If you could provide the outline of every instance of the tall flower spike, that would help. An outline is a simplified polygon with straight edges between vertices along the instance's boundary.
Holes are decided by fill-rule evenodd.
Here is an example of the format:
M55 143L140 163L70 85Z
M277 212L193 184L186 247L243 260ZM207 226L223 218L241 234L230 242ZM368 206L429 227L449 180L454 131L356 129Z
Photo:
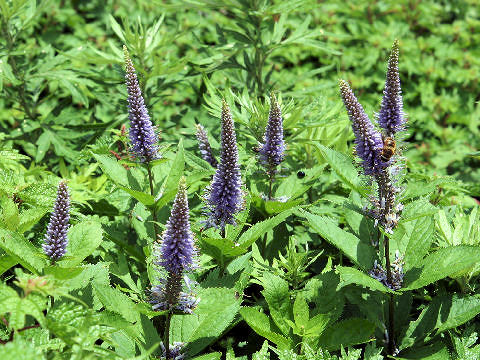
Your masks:
M42 246L45 253L48 256L54 261L59 259L65 255L68 242L67 234L69 226L70 212L70 202L68 188L65 181L61 181L58 186L57 195L53 210L50 219L45 237L45 242Z
M259 151L261 160L263 164L267 169L267 173L271 174L275 173L276 167L283 161L284 157L285 144L283 137L283 121L280 106L273 92L272 91L270 98L270 108L269 117L264 136L264 142Z
M243 207L243 196L238 154L234 124L230 109L225 100L223 100L221 118L221 159L214 176L206 199L209 217L207 221L207 226L213 226L219 228L223 231L227 224L235 225L235 216Z
M132 146L131 150L141 162L149 162L159 157L158 152L158 138L147 111L141 91L135 70L126 46L123 46L125 59L126 73L125 77L128 94L128 106L130 125L129 135Z
M188 200L185 177L182 177L180 181L178 191L172 207L170 218L168 219L165 230L162 236L162 243L158 249L159 253L155 264L165 270L167 274L166 278L160 279L160 284L152 287L150 301L155 311L176 309L186 313L191 313L197 304L198 300L193 293L189 279L183 274L195 267L196 263L197 252L194 245L193 235L190 229Z
M401 92L399 72L398 64L399 58L399 43L396 39L392 47L391 53L389 58L385 86L380 111L378 115L378 124L385 132L386 136L393 137L396 133L405 129L405 124L406 120L403 111L403 104Z
M193 234L190 229L189 216L189 209L185 177L182 177L179 183L178 191L173 204L170 217L167 222L165 231L162 236L160 260L157 264L164 268L167 272L178 273L192 269L194 265L194 260L196 253L194 245Z
M200 151L202 159L206 161L212 165L212 167L216 168L218 164L217 160L216 159L213 154L208 138L207 133L204 127L200 124L196 124L196 137L198 141Z
M383 147L382 135L377 131L355 96L348 83L344 80L340 80L339 85L342 98L352 124L352 128L355 136L356 151L357 155L362 161L365 175L371 175L378 174L387 167L388 164L383 162L380 157L381 151Z

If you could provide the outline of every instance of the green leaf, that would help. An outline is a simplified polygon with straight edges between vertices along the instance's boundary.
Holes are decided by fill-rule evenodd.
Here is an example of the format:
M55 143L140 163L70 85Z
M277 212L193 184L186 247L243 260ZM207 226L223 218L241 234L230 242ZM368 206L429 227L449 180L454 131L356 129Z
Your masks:
M20 220L17 231L20 233L23 233L31 228L40 221L40 220L50 209L43 207L36 207L34 208L30 208L22 211L20 215Z
M305 332L304 336L312 338L318 338L323 332L328 325L332 320L332 314L320 313L311 318L308 322L305 328Z
M110 25L112 29L122 42L122 43L126 43L126 42L123 30L119 23L118 23L112 15L109 15L108 18Z
M1 197L1 220L0 224L7 229L13 231L17 230L20 220L19 213L17 205L13 201L13 200L7 197Z
M438 332L442 332L446 330L455 328L463 324L472 319L480 313L480 298L478 295L472 296L461 296L454 294L449 301L442 301L442 306L448 311L448 315L445 316L445 311L440 310L436 325Z
M337 266L336 270L340 275L342 281L342 285L346 286L350 284L356 284L368 287L368 288L385 293L393 293L393 291L386 287L381 283L377 280L373 278L361 271L352 267Z
M252 360L270 360L270 357L268 352L269 348L269 345L267 340L265 340L260 350L252 355Z
M312 143L320 152L324 158L339 177L343 181L341 182L364 196L367 195L366 190L364 186L361 178L358 171L353 164L354 160L346 155L342 153L329 148L317 142Z
M291 328L286 320L294 321L293 308L290 299L290 294L288 282L276 275L266 272L265 272L261 280L264 289L262 292L268 304L270 315L278 327L284 335L288 336Z
M93 288L96 294L106 309L119 314L123 316L126 320L132 323L136 322L140 320L140 315L137 309L136 305L128 296L116 289L114 289L109 286L102 285L98 283L93 283Z
M420 263L426 254L427 254L434 239L434 222L432 216L424 216L407 222L400 222L399 226L395 229L392 239L396 244L396 246L401 254L404 254L404 271L406 271Z
M127 170L123 166L117 162L117 160L110 156L104 155L92 154L99 163L102 170L111 180L120 185L127 186L128 182Z
M183 174L185 165L185 161L183 144L183 140L180 139L176 155L171 166L170 171L167 178L162 186L161 191L162 196L159 199L156 204L157 210L164 206L174 198L177 192L179 180Z
M250 246L260 237L270 230L271 230L276 226L281 223L297 209L293 208L268 219L257 223L251 227L241 235L237 242L238 242L238 250L234 251L233 256L239 255L247 251Z
M434 282L447 277L451 275L456 274L468 269L480 259L480 248L475 246L469 246L463 245L451 247L442 248L429 255L419 263L419 267L415 267L406 272L405 276L404 287L400 291L406 291L420 288Z
M15 256L7 255L1 255L0 258L0 275L1 275L6 271L10 269L11 267L15 266L18 262Z
M244 232L236 242L231 237L238 233L234 229L230 234L227 239L223 238L201 238L200 245L203 253L210 255L220 263L228 261L233 258L246 253L252 244L260 237L282 222L296 210L294 209L290 209L266 220L257 223Z
M171 341L180 341L188 343L186 350L190 356L196 355L221 336L234 319L240 308L241 298L235 295L235 289L219 288L204 288L198 290L199 304L195 310L193 315L175 315L172 317L170 331Z
M280 350L285 349L291 349L293 346L291 340L278 333L274 331L275 326L267 316L254 308L248 307L244 307L240 309L240 313L249 326L258 334L263 337L273 342Z
M433 331L437 330L438 333L454 328L463 324L472 319L480 313L480 299L477 295L473 296L464 296L456 295L439 296L434 298L430 304L423 310L416 320L410 323L400 344L400 349L404 349L412 346L416 343L421 343L427 337L434 336Z
M79 223L70 228L68 234L69 242L67 246L67 257L58 261L58 264L63 267L73 267L79 264L87 257L95 251L102 241L103 235L103 231L101 225L97 222L92 220L88 220Z
M215 353L211 353L195 357L191 360L220 360L222 355L222 353L218 352L213 352Z
M402 353L402 357L397 359L402 360L443 360L452 359L451 355L449 348L442 342L438 341L431 344L425 345L420 343L418 347L411 348L407 351ZM468 359L462 358L462 360L466 360ZM454 357L455 360L459 358ZM469 359L474 360L474 358Z
M29 338L20 336L15 336L12 341L7 342L0 347L0 357L4 359L10 359L33 360L46 360L47 358L45 353L40 346L34 344L36 342ZM46 345L42 344L42 348ZM0 82L1 85L1 79ZM1 92L1 86L0 89Z
M46 264L43 253L21 235L12 231L0 228L0 247L9 255L14 257L17 262L35 274L39 274L41 270Z
M330 243L339 249L352 261L364 269L370 269L373 265L375 254L373 247L369 244L363 242L357 237L351 233L339 228L337 224L332 220L323 216L311 214L305 211L302 211L302 215L307 219L310 229L319 234Z
M124 186L120 185L117 186L126 192L146 206L150 206L154 204L155 202L154 197L151 195L147 193L140 191L134 190Z
M306 328L308 324L309 320L309 308L307 303L302 293L298 293L295 299L293 306L293 314L295 322L296 327L299 329Z
M0 282L0 315L9 314L8 322L9 328L18 329L25 327L25 317L28 315L34 317L43 327L45 324L43 311L47 308L47 303L45 298L32 293L24 297L19 297L15 290Z
M36 141L36 145L38 146L37 151L35 158L35 162L38 163L42 161L48 150L50 146L51 142L51 137L54 135L49 131L44 131Z
M343 347L364 343L369 341L372 337L375 329L375 325L366 319L352 318L337 323L326 330L319 340L320 347L330 350L337 350Z

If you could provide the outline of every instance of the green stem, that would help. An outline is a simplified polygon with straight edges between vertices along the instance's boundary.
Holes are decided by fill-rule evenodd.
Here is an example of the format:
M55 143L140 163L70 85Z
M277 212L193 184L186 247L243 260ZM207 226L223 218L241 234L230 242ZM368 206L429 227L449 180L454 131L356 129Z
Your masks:
M169 310L166 316L165 327L164 339L165 353L165 359L168 360L170 359L170 345L169 332L171 317L171 313Z
M275 176L271 175L269 177L269 188L268 199L271 200L272 200L272 187L274 179L274 177Z
M394 294L390 293L389 296L389 305L388 314L389 318L388 325L388 354L393 355L395 349L394 328ZM383 236L384 244L385 256L387 276L387 280L388 284L392 284L392 278L390 257L389 242L389 238L385 235Z
M158 224L157 213L156 205L154 202L152 209L152 215L153 221L154 237L155 237L154 241L158 241L158 235L157 222ZM153 197L155 197L154 192L154 179L153 174L151 170L151 164L149 163L148 162L147 167L148 176L149 180L150 192Z

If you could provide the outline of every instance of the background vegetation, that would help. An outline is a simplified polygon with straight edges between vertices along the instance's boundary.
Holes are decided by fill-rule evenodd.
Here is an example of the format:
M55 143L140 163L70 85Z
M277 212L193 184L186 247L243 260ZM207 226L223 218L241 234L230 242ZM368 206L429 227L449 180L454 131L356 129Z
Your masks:
M0 353L6 358L146 358L157 356L163 320L148 305L146 291L155 277L151 251L153 236L150 208L155 205L161 226L165 225L181 174L187 177L193 226L202 255L198 274L200 302L197 315L174 316L171 339L188 343L188 356L234 358L381 359L384 348L386 289L372 279L356 273L370 269L378 255L371 243L375 229L372 221L361 214L366 183L353 167L351 125L338 93L338 78L347 78L371 118L379 106L385 79L386 60L394 38L400 40L400 72L408 129L400 147L407 163L402 200L406 208L393 240L405 256L406 270L417 268L423 275L411 276L396 298L398 358L478 359L476 314L480 313L477 276L480 247L478 234L480 87L480 11L475 0L449 1L269 1L265 0L73 1L0 0L0 196L2 208L0 226ZM195 136L195 123L205 125L216 156L219 152L221 97L232 106L239 145L242 175L248 192L247 208L240 216L240 225L229 230L223 243L215 232L201 233L202 195L215 170L199 158ZM162 152L166 160L155 167L156 191L164 194L154 205L147 196L148 182L144 172L125 154L127 137L121 126L128 126L122 45L127 45L137 70L149 112L160 132ZM287 154L276 188L276 197L289 196L288 202L265 202L260 195L268 185L255 157L255 147L262 138L268 116L270 91L275 91L283 108ZM73 201L70 257L58 266L48 266L41 254L41 245L59 178L68 179ZM334 240L355 236L365 251L357 254ZM117 162L111 150L124 158ZM422 251L414 245L427 244Z

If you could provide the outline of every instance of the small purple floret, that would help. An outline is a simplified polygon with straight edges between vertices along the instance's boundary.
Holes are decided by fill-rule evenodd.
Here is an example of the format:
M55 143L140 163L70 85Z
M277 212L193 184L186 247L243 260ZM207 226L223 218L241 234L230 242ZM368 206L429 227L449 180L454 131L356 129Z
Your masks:
M202 159L206 161L215 168L217 167L218 163L216 159L213 154L212 149L209 142L207 133L204 127L200 124L196 124L196 137L198 141L200 151Z
M270 108L269 117L264 137L264 144L261 145L259 152L261 162L266 168L268 173L272 175L276 172L276 167L281 164L284 158L285 145L283 137L283 122L281 109L274 94L272 92L270 99Z
M127 46L123 46L124 51L126 70L125 78L128 92L128 106L130 126L129 133L130 140L132 145L131 150L138 159L143 162L149 162L158 158L158 137L153 126L146 108L134 67L126 47Z
M185 343L179 342L175 342L172 344L170 344L169 349L169 359L167 360L181 360L185 359L185 354L183 353L183 349L185 345ZM162 353L161 359L166 359L166 349L163 343L164 342L160 342L160 345Z
M398 132L405 130L405 126L406 120L403 111L403 104L401 92L399 70L398 64L399 58L399 44L397 39L392 46L391 54L389 58L383 98L382 99L381 108L378 117L378 124L385 132L385 136L392 137Z
M372 269L368 271L369 275L380 282L385 286L392 290L396 291L402 288L404 275L403 268L404 262L397 251L395 254L395 261L391 263L391 278L392 276L391 284L388 280L387 276L387 272L375 259L374 264Z
M376 129L361 105L355 96L348 83L344 80L340 80L339 85L342 98L352 124L352 128L355 136L356 151L357 155L362 161L365 175L371 175L378 174L384 170L388 164L383 162L380 157L383 146L382 135Z
M226 102L223 100L221 119L221 159L214 176L206 199L208 211L207 212L208 219L206 222L207 227L215 227L223 230L227 224L235 225L235 216L239 211L243 209L243 197L242 184L239 165L239 161L234 124L230 109Z
M45 254L55 261L59 259L65 255L68 242L67 233L68 233L70 214L70 199L67 185L65 181L61 181L58 186L57 195L53 210L50 219L45 237L45 244L42 245Z

